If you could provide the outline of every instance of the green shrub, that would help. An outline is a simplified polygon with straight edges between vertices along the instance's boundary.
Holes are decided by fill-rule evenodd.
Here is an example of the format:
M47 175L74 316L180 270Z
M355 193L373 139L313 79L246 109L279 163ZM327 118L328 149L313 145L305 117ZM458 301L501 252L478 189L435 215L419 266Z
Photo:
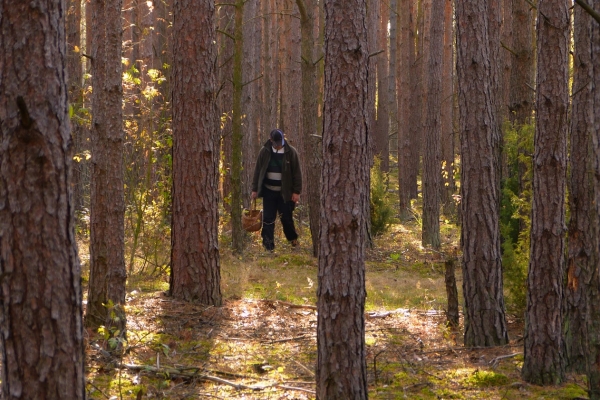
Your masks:
M500 226L502 241L504 284L507 293L506 300L507 308L517 315L522 315L526 306L526 282L529 260L532 190L532 166L533 142L535 126L532 124L515 127L507 122L504 127L504 153L506 164L501 190Z
M386 232L391 224L394 216L393 199L388 190L389 183L388 174L380 170L381 160L376 157L370 173L370 206L371 228L371 235L377 236Z

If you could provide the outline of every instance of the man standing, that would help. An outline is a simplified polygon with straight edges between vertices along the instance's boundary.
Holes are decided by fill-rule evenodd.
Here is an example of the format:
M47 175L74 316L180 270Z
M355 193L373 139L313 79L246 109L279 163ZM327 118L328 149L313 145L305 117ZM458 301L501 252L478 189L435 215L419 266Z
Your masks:
M293 211L299 199L302 187L302 179L297 150L284 140L284 134L282 130L276 129L271 131L269 139L259 153L254 172L252 186L252 198L263 197L263 224L261 233L264 248L269 251L273 251L275 246L274 239L274 224L279 213L285 237L294 248L298 245L298 235L295 229L293 217Z

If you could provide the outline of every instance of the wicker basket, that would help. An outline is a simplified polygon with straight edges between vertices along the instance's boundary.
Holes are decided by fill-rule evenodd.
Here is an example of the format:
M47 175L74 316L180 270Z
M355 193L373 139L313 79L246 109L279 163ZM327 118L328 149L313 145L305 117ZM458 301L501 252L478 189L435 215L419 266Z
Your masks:
M244 209L242 215L242 225L244 230L248 232L254 232L260 230L262 227L262 222L263 210L256 210L256 201L254 200L252 209Z

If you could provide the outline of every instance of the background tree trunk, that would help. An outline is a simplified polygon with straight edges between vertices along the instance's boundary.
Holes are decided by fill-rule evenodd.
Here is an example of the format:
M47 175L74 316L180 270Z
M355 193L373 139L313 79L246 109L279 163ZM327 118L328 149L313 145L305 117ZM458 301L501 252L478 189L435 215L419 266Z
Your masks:
M103 1L93 0L92 5L93 14L92 37L92 83L93 87L92 152L92 166L90 240L90 278L85 324L95 329L102 325L124 337L126 323L124 310L126 274L124 255L124 196L123 173L123 151L121 61L122 51L121 0Z
M381 0L381 12L379 32L379 42L381 49L385 51L376 57L378 58L377 65L377 91L378 95L377 108L377 120L373 135L377 138L384 138L389 141L389 102L385 100L388 98L389 58L388 24L390 20L390 5L388 1ZM373 140L373 154L379 154L377 140Z
M69 149L71 143L68 112L66 72L65 3L57 0L39 1L35 3L2 0L0 4L1 59L0 78L0 195L0 263L2 270L0 281L0 315L2 359L1 377L2 399L85 399L84 357L82 327L82 297L80 283L80 268L76 249L71 182L72 155ZM28 47L23 51L24 42Z
M222 166L222 203L225 211L231 213L231 164L232 152L231 148L232 140L232 93L233 53L233 33L235 8L228 4L218 7L218 28L220 32L217 36L217 43L219 44L218 63L218 83L219 87L217 96L218 112L220 119Z
M418 196L418 185L417 181L419 172L423 133L422 114L423 116L423 97L424 93L423 84L424 75L423 71L424 67L423 52L423 0L416 0L416 4L412 10L412 23L411 27L415 48L411 70L410 111L411 118L410 120L411 152L412 156L408 160L408 184L407 188L410 199L416 199Z
M231 189L231 211L232 243L233 251L238 254L243 252L245 232L242 227L241 219L242 213L242 171L243 153L242 146L243 142L242 119L242 90L243 84L242 80L243 42L243 26L244 0L236 0L235 5L234 39L233 62L233 92L232 97L233 101L232 116Z
M454 0L446 0L444 14L444 49L442 75L441 124L441 147L442 169L441 192L441 201L444 213L448 216L456 216L456 204L453 196L456 190L454 175L455 141L454 118L455 95L454 94L455 64L454 59L454 27L453 22L454 8L453 10Z
M368 49L366 41L366 6L364 0L347 1L325 0L326 21L325 44L325 89L321 223L319 268L317 345L318 349L317 372L317 399L366 399L368 395L367 387L364 310L365 302L365 264L366 222L369 210L368 113L366 102L368 98Z
M534 81L534 66L533 51L534 47L533 38L533 26L532 22L533 16L531 5L525 1L513 1L512 10L513 14L512 19L512 50L514 54L512 56L509 103L509 120L518 126L528 124L531 118L534 101L533 96L534 92L532 88Z
M574 56L573 97L572 101L570 146L578 155L570 157L569 201L570 219L568 225L567 283L565 289L565 313L564 320L565 342L565 352L568 369L580 373L587 372L590 349L588 349L588 325L592 322L587 319L588 307L588 294L593 285L592 279L598 267L598 243L597 232L598 217L594 204L596 198L595 193L593 133L594 116L593 87L594 78L593 74L591 38L594 21L581 7L574 7Z
M216 107L216 80L215 11L214 0L179 0L174 4L173 125L173 200L171 265L172 275L170 292L174 298L190 301L198 301L204 304L219 306L222 301L220 286L220 265L218 239L218 173L219 155Z
M594 273L591 277L591 282L588 295L589 313L586 319L591 324L588 328L589 358L589 365L587 374L589 385L589 393L590 399L596 400L600 399L600 266L596 263ZM592 145L594 150L595 192L595 199L600 199L600 117L595 115L592 128ZM596 24L592 24L592 39L591 37L592 51L591 49L594 81L592 83L594 88L600 87L600 25ZM600 109L600 90L595 90L592 109L596 110ZM595 201L598 224L596 232L596 238L600 238L600 202ZM595 10L600 10L600 0L593 0L590 3Z
M85 130L81 125L79 118L79 113L83 106L82 86L83 72L81 58L82 58L81 39L81 0L69 0L67 4L66 37L67 43L67 64L68 90L69 106L72 110L73 116L71 119L71 134L74 148L73 152L76 156L76 164L73 165L73 199L75 212L82 211L84 204L84 195L85 175L83 167L86 163L85 156L81 156L87 146L86 139Z
M464 342L466 346L492 346L508 343L503 291L499 221L499 201L498 140L497 109L492 98L495 94L489 48L492 44L488 32L489 2L485 0L465 0L456 3L457 36L457 64L461 143L461 203L463 223L461 233L462 252L463 292L465 300L465 327Z
M414 1L410 0L399 0L399 10L402 10L399 15L399 22L400 40L398 52L399 52L398 85L399 90L398 105L399 110L398 115L398 180L400 217L404 220L409 217L410 201L410 176L409 172L411 159L413 156L411 142L415 140L411 133L410 123L411 101L410 87L411 77L411 69L414 57L414 37L411 28L412 9Z
M565 367L563 329L563 291L565 231L565 204L568 113L569 4L569 0L548 0L538 3L537 35L538 39L537 53L536 119L533 185L530 258L527 285L526 333L524 343L524 361L521 377L528 382L543 385L559 384L565 380Z
M429 38L427 85L428 89L425 126L425 146L428 151L424 151L423 187L422 245L438 250L441 246L439 219L440 215L440 197L441 189L440 185L441 171L441 113L442 91L442 73L444 38L444 13L443 0L434 1L431 8L430 25L426 28L430 31Z
M374 137L375 149L375 153L381 160L381 170L385 172L389 171L389 161L390 135L398 135L398 107L396 74L398 59L398 0L389 0L389 61L387 85L387 116L389 120L388 132L378 132L378 136ZM392 148L397 150L398 142L397 136L394 136Z
M303 148L305 168L304 181L306 189L304 198L308 205L309 213L313 256L317 257L319 253L320 207L320 189L321 153L322 139L318 138L317 123L317 91L316 66L314 60L314 48L315 44L314 33L314 0L296 0L297 5L300 13L302 37L301 65L302 77L302 122Z

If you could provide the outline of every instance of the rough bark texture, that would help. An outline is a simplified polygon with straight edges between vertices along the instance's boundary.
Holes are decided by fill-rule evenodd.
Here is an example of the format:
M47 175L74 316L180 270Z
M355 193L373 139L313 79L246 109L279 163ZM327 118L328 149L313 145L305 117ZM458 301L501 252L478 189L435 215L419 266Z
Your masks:
M172 270L171 289L172 296L179 299L213 305L220 305L222 301L220 286L220 263L218 247L218 165L219 155L216 107L216 81L215 8L213 0L178 0L174 2L173 48L173 194L172 239L171 266Z
M500 5L502 21L500 29L500 39L501 43L499 55L500 88L499 97L499 121L502 125L508 117L508 108L510 92L510 82L512 59L512 52L509 50L512 46L512 31L513 27L512 22L512 9L513 0L500 0Z
M533 189L530 257L527 287L526 332L524 342L524 362L521 375L527 382L545 385L561 383L565 378L565 365L563 331L563 287L565 243L565 212L567 120L568 105L569 31L569 0L546 0L538 4L537 34L538 38L537 59L536 116L535 147L533 163Z
M218 94L217 98L218 110L218 114L221 120L221 146L223 175L222 180L222 203L224 208L227 213L231 213L231 161L232 153L231 149L232 137L232 87L231 83L232 79L233 63L233 32L235 8L228 5L218 6L218 28L220 32L217 36L217 43L219 44L218 61Z
M381 16L379 22L380 26L379 31L380 35L379 38L380 48L385 51L376 57L378 58L377 67L377 119L374 131L373 136L379 138L383 137L388 138L389 134L390 121L389 116L389 104L386 100L388 96L389 47L388 38L388 25L390 17L390 6L387 0L381 0L385 1L380 5L381 9ZM373 139L373 154L377 153L376 145Z
M126 275L124 255L124 198L123 175L123 152L121 59L122 53L121 0L106 1L94 0L91 4L93 15L91 31L92 37L92 83L93 87L92 150L91 212L90 225L90 279L85 322L87 326L94 328L104 325L123 333L125 326L125 315L122 307L125 302L125 289Z
M242 33L244 38L243 43L242 78L242 113L243 117L242 146L243 150L242 154L241 195L243 208L250 208L250 198L252 177L257 155L264 141L265 135L257 135L260 131L257 118L258 114L258 107L262 102L258 96L257 83L261 81L260 77L261 71L255 66L260 57L254 54L257 44L261 44L261 38L257 36L257 27L261 20L258 16L259 12L258 7L260 2L250 1L245 4Z
M410 152L412 156L408 160L407 170L408 176L407 188L410 200L418 198L418 183L417 181L419 172L423 133L422 117L423 113L423 79L424 75L423 70L424 66L423 55L423 15L422 6L423 0L416 0L416 6L411 9L412 20L411 29L415 46L415 50L411 65L410 97L410 123L411 148Z
M490 346L508 343L503 292L499 222L499 196L497 160L498 148L496 114L490 59L488 27L488 0L465 0L456 3L457 37L457 64L461 143L461 204L463 221L461 239L463 255L462 265L463 277L463 293L465 300L465 328L464 341L466 346Z
M378 132L373 141L375 145L375 153L381 160L381 171L389 171L389 156L390 142L392 142L392 149L397 149L397 135L398 129L398 116L397 77L396 77L398 58L398 0L390 0L389 3L389 61L387 80L387 108L389 121L388 132Z
M325 0L326 23L325 32L325 89L321 223L319 269L317 345L318 349L317 372L317 399L366 399L368 395L367 387L364 309L365 301L365 261L366 221L369 207L368 128L367 92L368 58L366 39L366 6L364 0L343 1L339 0Z
M456 258L451 258L445 261L445 282L447 297L447 311L446 315L448 324L453 327L458 327L459 323L459 302L458 293L455 274Z
M530 121L534 104L532 85L534 84L534 64L533 53L534 49L533 38L533 23L532 25L533 12L530 4L525 1L513 1L513 11L512 21L513 25L512 34L512 49L513 53L512 57L509 102L509 115L510 121L518 125L523 125Z
M597 232L598 216L594 205L595 197L594 186L595 182L594 171L593 126L594 121L593 94L593 71L591 47L591 37L594 21L581 7L574 7L574 70L570 144L573 154L570 158L569 203L570 216L568 231L567 283L565 289L565 314L564 319L565 347L568 369L580 373L586 373L589 352L588 347L588 292L592 289L594 272L597 268L598 256L598 243Z
M440 217L441 145L440 146L441 137L442 66L443 60L444 28L444 13L443 0L433 0L431 11L429 30L429 49L427 81L428 90L425 126L425 149L423 160L423 204L422 227L422 244L437 249L441 248L440 229L439 221Z
M243 83L242 79L243 41L243 26L244 0L236 0L235 4L234 31L233 70L232 82L233 86L232 101L233 105L232 110L231 181L231 213L232 245L234 252L239 253L243 252L245 232L242 227L241 219L242 215L242 170L243 152L242 148L243 141L242 118L242 93Z
M314 62L314 15L315 5L313 0L296 0L300 15L302 42L301 62L302 80L302 121L303 139L306 168L305 183L306 188L304 202L308 203L313 256L317 257L319 253L320 207L320 177L322 152L320 150L322 143L321 139L317 137L317 95L316 66Z
M454 89L454 56L453 52L454 48L454 38L453 11L454 0L445 0L444 23L444 54L442 74L441 135L442 178L441 199L443 211L446 215L456 215L456 204L453 197L456 189L454 174L455 141L454 126L454 106L455 102Z
M399 90L398 105L399 110L398 115L398 167L399 199L400 217L404 219L408 218L410 206L409 173L410 163L413 156L411 142L415 140L411 133L410 125L411 97L410 91L411 75L411 68L414 57L414 37L411 28L412 8L413 0L399 0L399 9L404 11L400 15L399 25L400 37L398 53L399 52L398 86Z
M600 272L598 262L600 256L597 255L595 268L591 276L588 297L588 314L586 318L590 325L588 329L589 357L588 378L590 399L595 400L600 399ZM591 41L590 39L594 80L592 84L595 89L592 109L595 111L592 129L592 146L594 153L595 199L600 199L600 117L597 116L597 111L600 107L600 90L596 90L600 85L600 24L592 23ZM599 222L596 227L596 238L600 238L600 202L595 201L596 213ZM600 0L594 0L589 3L596 10L600 10ZM600 250L596 245L596 251Z
M76 247L70 183L71 173L70 133L67 104L65 17L65 2L58 0L19 2L2 0L0 4L0 121L0 345L2 351L2 399L85 399L80 271Z
M77 0L69 0L67 4L67 24L66 28L67 36L67 64L68 92L69 106L76 112L83 107L82 84L83 72L81 58L81 1ZM77 163L73 165L73 201L75 211L81 211L84 206L84 200L85 186L89 181L89 174L86 174L87 169L87 163L84 157L77 157ZM71 119L71 134L73 141L73 155L80 155L86 147L86 140L85 129L79 125L77 120Z

